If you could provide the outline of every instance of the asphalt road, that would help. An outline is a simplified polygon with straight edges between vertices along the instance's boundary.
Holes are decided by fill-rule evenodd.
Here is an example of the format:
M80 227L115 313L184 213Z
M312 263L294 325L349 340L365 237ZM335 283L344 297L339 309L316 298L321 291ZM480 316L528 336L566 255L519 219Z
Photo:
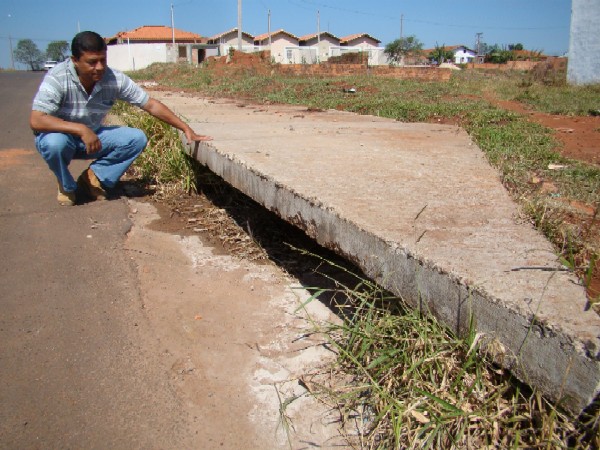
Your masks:
M74 207L60 207L56 201L56 181L35 149L28 121L31 101L43 74L21 72L0 74L0 308L0 448L147 448L194 448L189 438L190 421L168 381L168 371L160 355L160 343L146 325L134 265L122 247L130 224L127 204L123 201L96 202ZM86 167L75 164L74 177Z

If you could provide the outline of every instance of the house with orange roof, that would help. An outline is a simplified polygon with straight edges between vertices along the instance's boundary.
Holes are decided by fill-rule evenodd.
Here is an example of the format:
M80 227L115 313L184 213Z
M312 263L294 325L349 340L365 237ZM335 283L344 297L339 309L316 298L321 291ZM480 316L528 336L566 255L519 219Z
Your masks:
M107 45L122 44L127 42L146 43L201 43L205 41L203 37L195 33L160 25L155 25L149 26L142 26L130 31L125 31L119 32L115 35L107 40Z
M169 63L176 62L188 62L192 64L200 64L205 58L219 54L217 46L207 44L205 38L198 34L166 26L145 25L129 31L120 31L113 36L105 39L107 43L107 55L110 66L119 70L138 70L157 62Z
M384 48L380 47L381 41L366 33L357 33L340 38L340 46L331 50L331 56L340 56L346 53L354 53L359 52L368 54L368 64L373 65L388 64L388 59L384 52Z
M238 50L239 46L238 37L238 27L232 29L207 38L207 44L209 44L217 46L219 50L219 55L228 55L231 49ZM251 52L258 51L254 44L254 37L250 34L246 32L242 32L241 35L242 39L241 48L242 52Z
M293 62L294 58L294 50L299 47L299 38L296 36L282 29L273 32L261 34L254 37L254 46L262 50L269 50L271 54L271 58L273 62L281 64L288 64Z
M342 46L364 48L378 48L381 41L377 39L366 33L358 33L354 34L340 38L340 45Z
M340 39L336 36L328 32L321 32L317 33L312 33L299 37L299 47L306 47L311 49L311 55L315 54L314 58L311 57L311 62L322 62L327 60L331 56L331 48L340 45Z
M109 63L112 67L124 71L142 69L155 62L171 63L178 62L187 62L191 64L201 64L207 57L226 55L231 51L239 48L237 27L207 38L198 34L166 26L153 26L145 25L132 30L118 32L114 36L107 38ZM387 59L384 54L379 40L366 33L358 33L340 38L328 32L312 33L299 37L282 29L276 31L255 36L245 32L241 33L242 40L241 45L243 52L254 52L262 50L270 50L273 62L284 64L311 64L327 61L330 57L352 52L369 52L368 60L370 65L387 64Z

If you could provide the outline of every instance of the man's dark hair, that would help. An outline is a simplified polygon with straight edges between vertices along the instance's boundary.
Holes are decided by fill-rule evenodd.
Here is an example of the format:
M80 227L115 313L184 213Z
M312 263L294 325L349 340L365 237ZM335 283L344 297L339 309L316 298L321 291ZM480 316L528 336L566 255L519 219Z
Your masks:
M83 52L101 52L106 50L107 46L105 40L97 33L90 31L84 31L77 34L72 40L71 49L72 55L77 59L79 59Z

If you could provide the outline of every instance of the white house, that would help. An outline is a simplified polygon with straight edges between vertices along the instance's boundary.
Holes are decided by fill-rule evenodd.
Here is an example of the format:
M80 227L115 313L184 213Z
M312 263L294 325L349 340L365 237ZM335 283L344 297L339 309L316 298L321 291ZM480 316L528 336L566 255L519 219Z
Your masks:
M294 63L294 48L299 48L299 38L292 34L281 29L274 32L259 35L254 37L254 45L261 49L270 50L271 54L271 58L273 62L283 64Z
M107 44L107 57L110 66L116 69L125 71L142 69L155 62L169 63L183 61L193 64L197 64L203 61L206 57L216 55L217 51L216 47L204 44L204 38L197 34L164 26L142 26L133 30L120 32L106 40Z
M366 33L359 33L340 38L340 43L339 47L331 47L331 56L337 56L342 55L345 53L353 53L360 52L367 53L368 57L368 64L371 65L388 64L388 59L384 52L384 48L378 45L382 42Z
M340 38L340 45L348 47L364 49L369 49L378 48L381 41L373 37L366 33L359 33Z
M464 64L474 62L477 56L477 52L466 47L467 46L460 45L456 46L449 47L446 49L453 51L454 55L454 64Z
M334 35L328 32L321 32L306 35L299 38L299 47L311 48L311 54L315 54L317 60L308 61L306 62L312 63L317 62L315 63L326 61L331 55L332 57L331 48L340 46L340 39Z
M478 62L477 59L477 55L476 51L472 50L467 47L463 45L445 46L440 47L446 52L452 52L452 59L445 59L441 61L436 61L437 64L444 63L465 64L474 62ZM437 50L437 48L432 48L428 49L423 49L421 53L424 58L428 58L431 53Z
M229 54L230 49L238 50L239 46L238 37L238 28L233 28L231 30L218 34L207 39L207 44L218 45L220 55L225 55ZM258 50L254 44L254 37L248 33L242 31L242 51L250 53Z

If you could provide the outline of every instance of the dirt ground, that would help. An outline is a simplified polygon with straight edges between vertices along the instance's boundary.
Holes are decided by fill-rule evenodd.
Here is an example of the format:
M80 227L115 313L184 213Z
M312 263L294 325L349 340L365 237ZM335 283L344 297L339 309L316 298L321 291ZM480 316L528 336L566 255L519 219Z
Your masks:
M267 260L266 251L254 242L223 208L216 207L203 195L178 200L156 201L144 196L129 200L133 226L127 238L126 248L138 268L140 288L149 325L161 343L166 366L170 367L171 384L185 405L188 416L194 418L189 448L240 448L257 449L346 447L348 442L334 408L319 402L308 387L327 376L328 368L336 357L321 334L314 332L316 327L338 320L328 308L319 302L311 302L304 308L298 307L311 295L291 272ZM206 220L194 219L193 211ZM180 286L175 293L172 286Z
M568 158L585 162L593 165L600 166L600 116L573 116L555 115L532 111L520 102L493 100L500 107L524 115L531 121L553 130L560 145L556 150L562 155ZM573 212L565 219L582 230L597 228L600 217L599 205L590 205L570 200L569 205ZM588 289L589 298L596 299L600 296L600 264L596 264ZM552 190L552 185L541 179L536 180L542 189Z
M566 157L577 160L600 166L600 116L577 116L571 117L559 115L554 115L531 111L526 108L526 106L521 103L513 101L497 101L496 103L503 108L527 116L529 120L556 131L555 136L562 146L556 150Z

